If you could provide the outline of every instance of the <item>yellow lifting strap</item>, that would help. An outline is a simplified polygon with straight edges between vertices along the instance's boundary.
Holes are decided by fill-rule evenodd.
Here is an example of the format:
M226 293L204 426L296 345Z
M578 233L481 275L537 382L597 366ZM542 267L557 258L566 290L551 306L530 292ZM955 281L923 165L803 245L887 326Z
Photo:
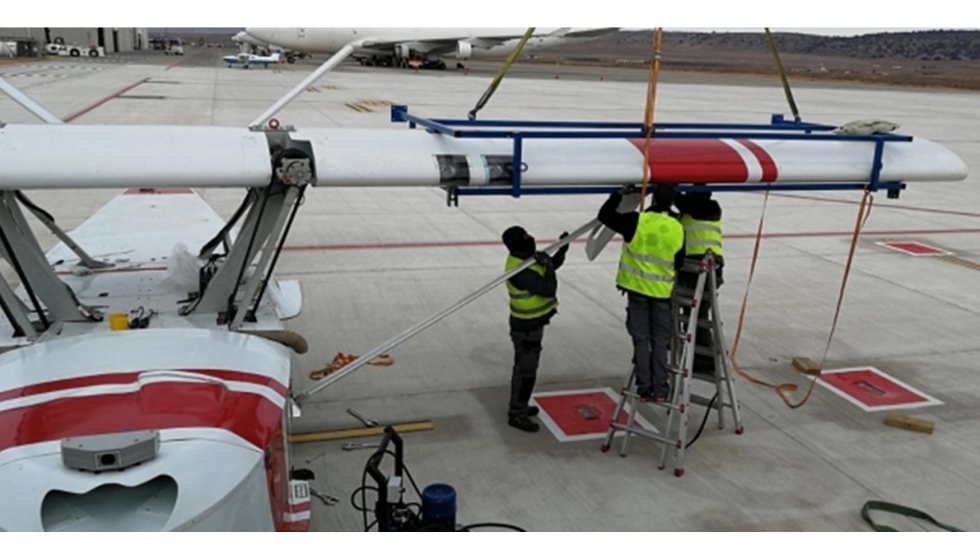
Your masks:
M773 56L779 72L783 88L794 117L795 122L800 122L801 118L793 96L791 90L786 74L777 50L775 42L768 27L765 27L765 32L771 52Z
M533 34L536 28L530 27L510 54L488 88L481 97L474 108L468 114L469 120L476 120L477 112L485 106L501 82L503 78L520 53L527 42Z
M649 148L653 132L653 123L656 89L659 73L663 32L663 28L657 28L653 35L653 55L648 76L648 86L644 118L645 136L643 152L644 159L639 212L643 212L646 199L646 192L650 181Z

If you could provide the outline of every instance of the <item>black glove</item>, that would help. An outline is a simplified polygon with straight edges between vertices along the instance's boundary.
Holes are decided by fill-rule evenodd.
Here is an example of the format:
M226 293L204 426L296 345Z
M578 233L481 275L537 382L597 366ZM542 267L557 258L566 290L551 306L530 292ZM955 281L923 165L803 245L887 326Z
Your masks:
M547 268L553 266L552 259L547 253L539 251L534 254L534 258L538 263Z
M560 248L556 254L565 254L569 250L570 244L566 244ZM569 232L565 231L559 236L559 240L562 240L566 238L570 235Z

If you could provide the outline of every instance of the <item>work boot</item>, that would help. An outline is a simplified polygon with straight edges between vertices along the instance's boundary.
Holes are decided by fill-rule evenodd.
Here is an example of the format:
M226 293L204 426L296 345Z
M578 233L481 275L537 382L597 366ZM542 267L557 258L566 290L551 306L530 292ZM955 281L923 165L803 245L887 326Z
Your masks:
M537 423L534 422L527 416L510 417L508 423L512 427L513 427L526 432L533 433L538 431L540 427Z
M527 409L526 415L530 417L533 417L538 415L540 411L539 407L531 405Z

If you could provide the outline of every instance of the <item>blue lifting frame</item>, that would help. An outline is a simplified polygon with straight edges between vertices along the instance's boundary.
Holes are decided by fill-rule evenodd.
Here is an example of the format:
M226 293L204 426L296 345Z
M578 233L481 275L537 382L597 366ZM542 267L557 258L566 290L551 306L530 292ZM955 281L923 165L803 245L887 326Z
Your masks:
M486 187L446 186L450 203L457 203L460 195L507 195L517 198L526 195L606 194L619 190L618 186L521 187L524 140L541 138L556 139L614 139L645 138L647 130L644 124L627 122L543 121L439 119L424 118L409 113L407 106L395 105L391 107L391 122L407 122L410 129L418 128L455 138L502 138L512 140L512 187ZM761 183L677 185L677 191L684 192L725 191L799 191L886 190L889 198L897 198L905 183L880 181L884 146L886 142L910 142L913 137L888 133L877 133L870 135L839 135L831 133L836 126L786 120L782 114L773 114L769 124L704 123L654 123L653 137L659 138L714 139L720 138L766 140L873 142L875 146L871 175L866 183L799 183L783 184Z

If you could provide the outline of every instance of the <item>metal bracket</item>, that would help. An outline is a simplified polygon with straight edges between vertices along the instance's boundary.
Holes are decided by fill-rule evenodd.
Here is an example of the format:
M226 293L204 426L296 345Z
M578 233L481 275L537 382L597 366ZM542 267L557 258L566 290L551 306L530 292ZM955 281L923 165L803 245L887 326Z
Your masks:
M459 186L447 186L443 188L446 192L447 198L446 196L447 207L459 207Z

